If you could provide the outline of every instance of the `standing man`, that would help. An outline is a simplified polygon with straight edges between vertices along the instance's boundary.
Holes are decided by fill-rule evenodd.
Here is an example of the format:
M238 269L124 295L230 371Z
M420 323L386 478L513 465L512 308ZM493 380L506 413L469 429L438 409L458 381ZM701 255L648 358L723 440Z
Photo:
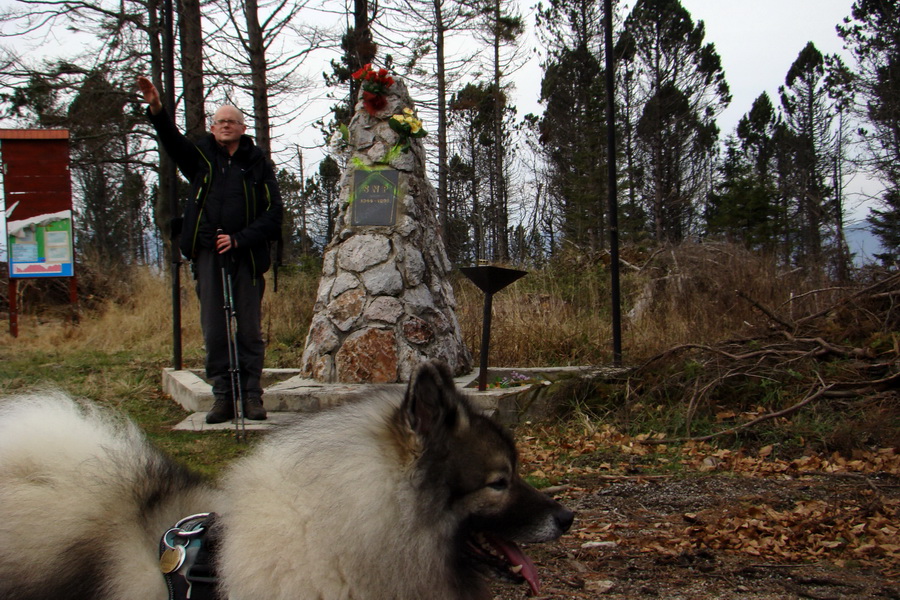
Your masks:
M149 106L148 115L162 145L191 184L191 194L185 207L180 247L182 254L191 261L200 303L201 323L206 349L206 372L216 400L206 419L207 424L220 423L234 418L234 402L230 382L227 332L221 268L227 268L231 274L237 326L236 333L244 416L252 420L266 420L261 384L265 347L261 330L261 302L264 291L264 274L270 267L269 242L278 239L281 231L282 204L272 164L247 134L242 113L233 106L222 105L214 115L209 134L192 142L180 132L162 105L158 90L147 77L138 77L138 86Z

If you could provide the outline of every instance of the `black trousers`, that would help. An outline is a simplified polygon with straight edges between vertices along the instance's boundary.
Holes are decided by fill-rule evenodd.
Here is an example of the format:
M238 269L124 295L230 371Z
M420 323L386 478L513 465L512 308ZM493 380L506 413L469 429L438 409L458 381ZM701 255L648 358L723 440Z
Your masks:
M201 324L206 350L206 376L212 383L213 393L217 396L231 396L230 366L228 352L228 342L222 268L226 268L231 275L233 300L236 319L236 335L242 397L262 396L261 380L265 351L261 328L261 304L265 286L265 278L252 276L249 260L233 260L229 254L219 255L212 250L200 249L194 262L197 295L199 299Z

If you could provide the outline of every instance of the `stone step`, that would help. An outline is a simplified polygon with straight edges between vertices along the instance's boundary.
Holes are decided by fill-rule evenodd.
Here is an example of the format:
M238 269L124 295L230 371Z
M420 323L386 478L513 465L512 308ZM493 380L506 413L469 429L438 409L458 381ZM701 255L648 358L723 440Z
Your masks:
M488 370L488 389L478 391L478 371L455 379L456 386L463 390L477 408L502 423L511 426L528 419L544 417L552 407L548 404L562 385L574 379L602 378L607 380L621 378L628 372L628 368L612 367L552 367L548 368L493 368ZM328 408L364 399L377 390L396 390L399 394L406 388L406 383L386 384L367 384L325 383L302 377L297 369L265 369L263 375L264 403L270 417L263 422L246 421L248 430L265 429L289 419L291 414L316 412ZM214 402L210 384L202 377L202 371L166 369L162 373L163 391L192 414L174 428L179 430L200 431L212 431L234 428L231 422L214 425L205 424L205 415Z

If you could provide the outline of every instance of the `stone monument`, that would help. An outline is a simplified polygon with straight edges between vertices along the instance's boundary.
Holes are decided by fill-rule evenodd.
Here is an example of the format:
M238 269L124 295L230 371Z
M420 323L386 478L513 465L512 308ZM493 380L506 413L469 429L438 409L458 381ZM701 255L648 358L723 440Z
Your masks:
M451 268L441 236L437 212L437 195L426 175L424 150L420 137L425 134L413 112L413 103L402 81L389 79L381 70L382 94L373 94L365 84L346 136L349 159L340 182L341 210L336 223L334 237L324 251L322 273L301 367L304 376L324 382L354 382L385 383L407 381L417 364L426 359L443 359L457 376L471 371L471 356L464 343L455 311L456 301L448 276ZM389 122L396 115L397 124Z

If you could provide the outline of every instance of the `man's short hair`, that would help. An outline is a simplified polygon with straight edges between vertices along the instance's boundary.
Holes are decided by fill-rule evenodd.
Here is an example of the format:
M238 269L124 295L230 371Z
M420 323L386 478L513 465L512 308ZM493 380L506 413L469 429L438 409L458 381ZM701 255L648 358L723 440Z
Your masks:
M237 117L236 119L228 119L230 120L234 120L241 125L245 125L244 117L242 112L234 106L225 104L219 107L215 112L210 118L210 122L213 124L216 124L216 116L223 108L227 108L233 110Z

